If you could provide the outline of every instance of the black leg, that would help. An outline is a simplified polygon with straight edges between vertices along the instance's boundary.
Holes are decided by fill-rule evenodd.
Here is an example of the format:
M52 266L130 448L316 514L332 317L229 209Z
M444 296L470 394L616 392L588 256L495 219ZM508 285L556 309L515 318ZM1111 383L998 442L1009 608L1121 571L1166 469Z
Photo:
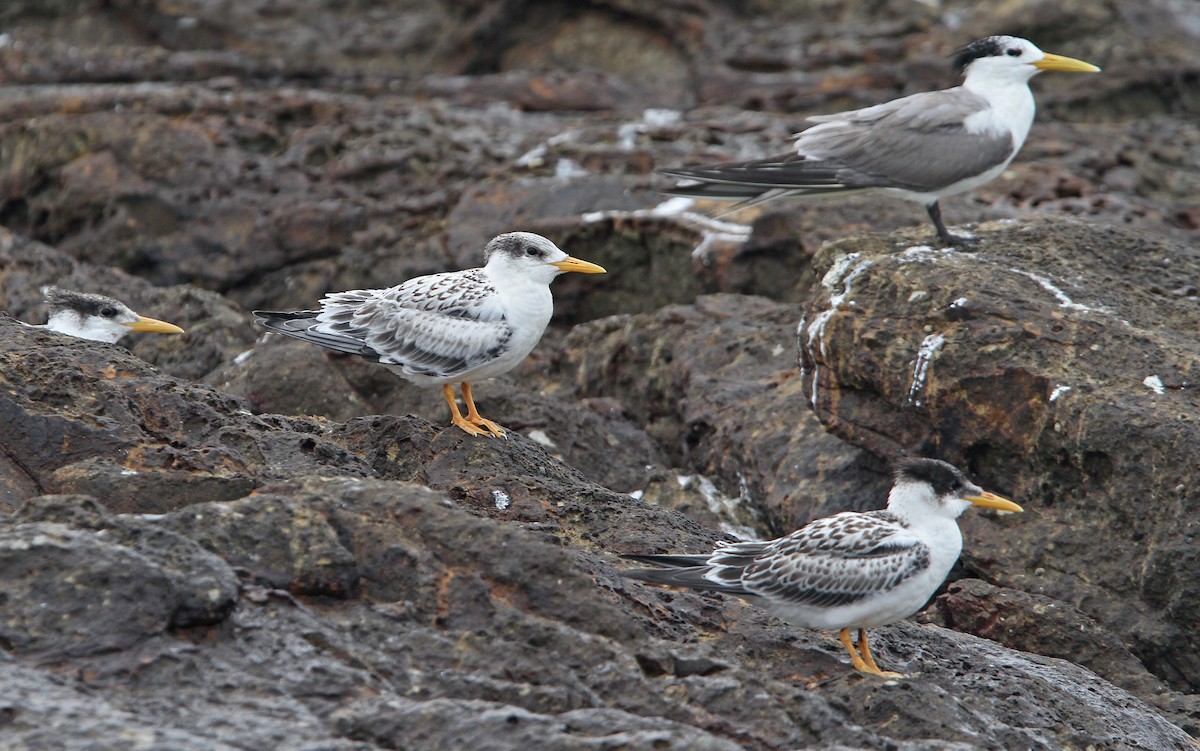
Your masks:
M935 226L939 240L948 245L957 246L967 246L977 244L976 238L954 235L948 231L943 221L939 204L936 200L926 206L929 215Z

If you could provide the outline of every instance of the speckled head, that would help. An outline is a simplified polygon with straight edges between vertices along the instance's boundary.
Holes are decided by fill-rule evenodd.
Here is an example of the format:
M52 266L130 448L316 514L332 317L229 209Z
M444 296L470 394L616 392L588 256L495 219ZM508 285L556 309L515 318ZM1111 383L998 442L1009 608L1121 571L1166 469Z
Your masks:
M485 249L486 263L485 270L494 281L519 277L548 285L554 277L564 272L605 273L604 269L598 265L571 257L546 238L530 232L514 232L500 235L489 242Z
M98 294L78 292L51 286L43 290L44 298L49 310L50 317L54 317L56 313L70 310L82 317L95 316L112 319L128 309L124 304L113 298Z
M971 505L1009 512L1021 512L1022 508L1011 501L986 491L968 479L960 470L943 461L923 458L907 458L896 462L895 483L889 496L889 510L911 519L918 518L932 511L935 516L956 518Z
M65 290L50 286L42 290L49 309L47 329L85 339L114 343L130 331L181 334L183 330L173 324L141 316L116 299L102 295Z
M512 232L499 235L491 240L484 249L485 259L490 262L494 254L503 254L514 260L529 258L550 262L559 260L567 255L548 239L538 234L526 232Z

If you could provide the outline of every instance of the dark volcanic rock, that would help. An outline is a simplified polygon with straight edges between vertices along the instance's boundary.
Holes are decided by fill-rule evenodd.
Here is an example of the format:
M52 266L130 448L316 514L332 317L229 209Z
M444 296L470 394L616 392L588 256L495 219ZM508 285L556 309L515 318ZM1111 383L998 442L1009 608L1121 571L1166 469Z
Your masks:
M1132 692L1153 704L1175 722L1194 733L1200 723L1200 700L1194 695L1182 695L1168 690L1161 680L1149 674L1139 660L1115 634L1067 603L1040 595L994 586L976 579L963 579L952 584L936 601L936 611L927 611L927 620L993 640L1010 648L1065 659L1088 668L1111 682Z
M1200 254L1193 248L1114 229L1098 230L1076 223L1042 221L1031 224L988 227L976 253L911 246L902 236L831 244L816 259L825 279L809 301L798 337L805 370L805 388L822 422L835 433L880 455L929 451L967 468L986 485L1014 497L1031 499L1030 508L984 555L1023 563L1011 572L991 571L1002 583L1068 601L1118 633L1131 635L1134 651L1160 676L1177 685L1195 687L1200 679L1193 625L1198 619L1190 582L1196 559L1190 521L1197 513L1191 446L1200 445L1195 422L1200 355L1194 334L1200 322L1196 299L1169 292L1200 275Z
M236 577L224 560L203 550L193 539L164 530L138 517L110 515L92 499L82 496L43 496L24 505L4 534L1 571L5 574L0 600L5 603L0 642L15 653L52 661L129 648L170 628L220 622L234 605L237 591Z
M175 599L169 579L155 564L117 544L107 543L93 534L40 523L7 528L0 545L3 551L0 569L6 573L1 599L5 602L2 643L17 655L38 655L52 660L130 648L151 635L163 632L168 626Z
M152 560L168 578L176 594L176 603L170 615L170 625L176 627L216 623L222 620L235 603L237 592L237 582L232 569L216 554L208 553L192 538L163 528L144 516L112 515L93 498L86 496L42 496L32 499L21 507L16 516L19 520L34 523L55 523L77 528L97 531L104 542L117 544Z
M609 557L589 553L585 534L599 519L564 511L565 538L501 519L476 517L426 489L399 482L345 478L297 478L269 489L290 503L261 503L255 511L288 548L301 549L312 534L294 521L301 516L332 526L363 579L365 599L303 601L249 585L217 629L164 630L163 618L144 628L131 621L115 633L132 640L118 650L75 657L91 695L107 697L96 718L118 710L137 725L168 717L171 734L207 731L210 740L237 746L353 739L388 748L397 735L426 737L435 745L488 732L514 744L535 737L572 743L571 737L644 739L648 745L771 748L822 743L874 749L895 736L963 743L965 748L1074 745L1124 732L1112 747L1186 749L1186 738L1130 696L1085 671L1057 660L1019 655L995 644L929 626L902 625L878 631L880 659L921 675L904 682L869 681L846 671L837 644L785 626L734 600L668 592L619 578ZM203 538L218 532L237 504L181 512L179 528ZM6 698L16 717L34 716L42 690ZM93 524L96 517L58 502L47 504L58 517ZM54 736L67 749L90 728L58 725ZM662 535L672 512L646 510L644 521ZM45 524L0 520L8 533L19 537ZM23 687L32 679L15 663L0 667ZM21 740L47 731L21 722L14 728ZM161 561L161 550L146 550L145 566ZM176 527L169 517L144 523ZM30 597L16 592L10 602L24 604ZM248 511L262 496L251 496L242 505ZM68 634L52 642L73 644Z
M304 466L331 473L334 464L272 461L254 448L289 444L304 421L241 415L239 402L178 383L108 346L71 342L10 323L9 351L68 375L103 355L124 378L109 380L95 366L49 391L17 390L9 423L29 424L35 412L69 427L81 419L78 404L121 396L126 408L105 410L106 431L135 448L167 435L146 416L165 390L198 415L219 414L234 432L210 431L205 420L189 418L188 441L239 457L258 489L242 499L189 505L164 514L112 514L80 497L39 497L0 522L11 571L39 571L7 580L5 637L17 661L0 665L23 688L9 701L12 714L53 723L58 746L70 749L115 715L181 738L203 731L209 743L259 747L354 740L375 748L402 733L415 733L435 744L488 732L494 716L514 745L534 736L570 744L578 736L697 747L882 746L932 738L970 748L1075 745L1103 740L1114 748L1186 749L1186 737L1130 695L1067 663L1019 654L954 632L904 623L877 631L880 660L918 676L900 683L880 683L848 672L839 645L814 633L789 627L732 598L664 590L621 578L612 552L709 549L720 536L677 514L592 484L519 433L504 441L478 439L413 418L366 418L335 425L308 439L339 447L316 454L369 477L305 475ZM38 688L26 669L45 659L68 660L99 705L92 721L77 726L44 705L53 692ZM43 592L71 585L51 628L40 617ZM16 723L18 743L45 737L46 726ZM83 435L73 439L82 453L105 446ZM138 511L136 497L99 502ZM28 465L23 439L5 449ZM434 727L425 719L440 711L453 720Z
M58 751L117 744L142 749L610 748L887 749L1195 749L1197 715L1197 684L1194 434L1200 180L1200 16L1189 2L842 3L829 0L396 3L9 0L0 10L0 310L39 324L41 284L103 290L189 330L184 337L129 336L118 347L80 342L0 320L0 746ZM921 207L871 195L741 208L669 201L654 169L783 153L806 116L955 84L945 56L970 38L1006 30L1105 67L1102 76L1043 75L1033 83L1040 111L1026 147L1000 179L944 203L951 225L983 223L975 253L913 249L931 236ZM617 552L707 551L730 530L778 534L826 513L882 504L889 458L908 450L942 455L1028 508L1019 516L964 515L964 558L927 620L997 641L908 621L874 631L880 662L913 677L881 682L850 672L841 645L732 598L651 587L623 578ZM487 238L512 228L539 231L612 273L557 281L555 323L525 364L477 390L482 410L515 430L509 441L474 440L447 425L442 399L366 362L259 336L248 309L310 307L327 291L392 285L414 275L476 265ZM796 364L796 326L802 319L806 361Z
M203 500L238 497L260 480L337 468L338 474L367 474L371 471L346 450L327 441L318 423L276 416L254 417L239 399L167 377L118 346L86 341L25 326L15 321L0 319L0 414L9 442L5 453L13 472L0 478L10 499L18 488L34 487L46 492L106 492L101 502L115 510L151 510L158 512Z
M792 349L780 343L793 340L798 312L794 306L746 296L718 295L701 297L694 306L670 306L650 315L608 318L577 327L567 339L562 378L578 383L584 395L616 395L623 411L639 417L646 430L666 451L671 465L714 477L725 492L765 517L760 528L778 534L791 531L810 519L863 504L863 498L880 499L887 491L886 465L826 435L807 410Z
M211 380L224 391L238 394L245 398L255 412L319 415L341 420L385 414L417 416L444 426L449 424L449 411L439 389L418 387L398 377L379 365L354 357L327 354L314 345L270 336L269 340L218 373ZM579 467L591 479L618 490L632 491L644 487L647 466L657 466L662 460L658 446L625 413L604 402L579 402L569 384L549 382L538 373L546 368L536 353L513 373L479 385L473 393L482 413L513 431L530 436L553 453ZM392 422L372 420L373 430L390 431Z
M350 737L370 739L386 748L412 745L429 749L457 749L465 746L520 750L541 747L578 751L611 745L630 748L685 749L734 751L742 747L731 740L718 738L686 725L641 717L617 710L603 709L581 709L550 716L540 715L499 703L442 699L424 702L401 699L373 699L339 710L335 715L339 730Z

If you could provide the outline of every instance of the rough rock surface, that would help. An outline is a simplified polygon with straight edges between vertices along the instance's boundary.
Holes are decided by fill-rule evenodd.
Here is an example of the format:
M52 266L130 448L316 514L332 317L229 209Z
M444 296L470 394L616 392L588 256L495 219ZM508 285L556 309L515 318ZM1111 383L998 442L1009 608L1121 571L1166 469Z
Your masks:
M1037 509L1021 518L988 555L1007 558L1006 551L1023 550L1021 569L996 574L1001 583L1070 602L1130 639L1132 648L1154 672L1181 688L1200 686L1197 591L1185 571L1192 570L1200 498L1193 491L1197 431L1200 306L1195 296L1178 291L1200 275L1200 252L1195 247L1114 228L1099 230L1075 222L1040 220L1036 223L981 227L981 250L968 253L911 245L906 236L829 244L815 260L824 288L810 298L797 336L805 370L805 391L820 418L835 433L876 453L932 452L962 466L1008 495L1038 499Z
M597 738L644 747L768 748L818 744L859 748L935 739L969 748L1070 747L1103 741L1111 748L1188 748L1187 737L1132 695L1067 662L1021 654L956 632L906 623L877 630L879 659L918 677L886 684L848 673L837 642L787 626L734 599L656 589L621 578L615 552L710 547L720 535L676 513L597 486L519 433L506 441L482 440L414 418L369 417L342 423L255 417L208 387L185 385L111 346L69 340L2 321L6 415L29 437L5 448L43 490L61 492L62 462L74 490L100 477L103 496L36 496L2 521L6 543L3 639L12 659L0 665L19 690L9 701L10 727L23 743L81 744L114 722L167 744L283 745L325 739L389 747L412 734L436 748L485 737L498 748L521 748L533 738L567 745ZM135 461L175 443L187 454L219 456L255 487L252 495L200 501L169 474ZM49 430L25 427L53 423L56 445L84 444L83 425L101 420L105 434L126 436L124 444L87 443L118 460L97 467L78 455L38 453ZM69 667L101 704L81 723L37 679ZM74 589L47 628L43 594L65 579ZM1009 525L978 518L971 525L972 544L1006 535ZM290 444L300 456L283 464L274 451ZM53 399L43 383L52 372L63 385ZM182 413L146 429L147 414ZM104 403L103 415L77 406Z
M1194 749L1200 723L1194 434L1200 226L1200 12L1180 0L971 3L716 2L222 3L199 0L11 1L0 4L0 308L19 321L43 322L42 284L103 290L188 330L184 337L129 336L117 346L81 342L0 320L0 748L292 749L479 748ZM920 207L870 196L757 207L713 219L724 207L673 204L655 191L654 168L780 153L807 116L952 84L944 55L967 40L1003 30L1105 67L1102 76L1043 75L1033 82L1040 113L1025 149L999 180L944 203L947 220L981 236L974 252L925 249L931 235ZM707 549L730 532L774 536L827 513L882 504L890 458L905 452L943 456L1028 508L1020 517L964 516L965 554L947 586L916 620L876 630L879 661L914 677L884 683L849 672L841 646L731 598L653 588L622 578L617 553ZM525 364L476 390L483 412L514 430L509 441L476 440L447 427L443 400L370 364L257 332L249 309L310 306L324 293L476 264L484 241L510 228L538 231L611 274L557 280L555 323Z

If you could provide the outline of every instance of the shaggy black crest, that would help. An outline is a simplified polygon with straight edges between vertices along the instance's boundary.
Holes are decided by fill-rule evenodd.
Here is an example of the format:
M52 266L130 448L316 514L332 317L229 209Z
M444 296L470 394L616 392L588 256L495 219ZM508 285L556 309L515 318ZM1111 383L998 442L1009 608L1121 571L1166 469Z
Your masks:
M1004 51L1002 41L1005 37L997 36L991 36L970 43L953 54L953 69L956 73L961 75L969 64L979 58L1003 55Z
M954 466L939 460L924 458L907 458L896 462L895 477L897 482L904 481L925 482L930 483L938 497L952 492L959 493L968 483L967 478Z
M75 310L83 316L95 316L112 317L122 307L122 303L112 298L97 294L83 293L50 286L44 293L45 300L51 311L65 309Z

